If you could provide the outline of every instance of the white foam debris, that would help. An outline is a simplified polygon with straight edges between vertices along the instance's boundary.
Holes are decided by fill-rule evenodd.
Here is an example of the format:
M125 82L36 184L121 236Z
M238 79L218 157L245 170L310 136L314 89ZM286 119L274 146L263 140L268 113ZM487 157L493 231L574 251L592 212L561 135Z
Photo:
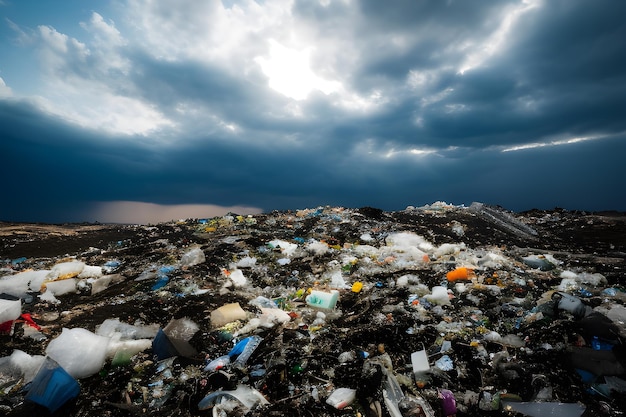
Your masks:
M247 284L247 280L243 273L243 271L239 269L236 269L231 271L229 277L233 284L237 287L241 287L246 285Z
M328 244L321 242L317 240L313 240L309 242L308 242L305 248L307 251L317 256L321 256L326 254L329 250Z
M48 275L47 279L51 281L60 279L64 279L74 277L79 275L83 270L85 266L85 263L78 261L67 261L69 262L64 262L54 265Z
M8 294L17 297L22 297L30 291L39 291L43 282L50 271L48 270L42 270L38 271L26 271L0 278L0 293Z
M291 257L295 252L298 247L298 245L294 243L286 242L288 241L280 240L276 239L269 242L269 246L270 245L274 248L279 248L282 253L286 256Z
M258 258L247 256L241 259L237 262L235 266L238 268L251 268L255 266Z
M98 278L102 276L103 275L103 271L102 267L98 266L84 265L82 271L78 274L78 278L82 279L93 278Z
M68 329L64 328L59 336L50 342L46 350L46 354L53 359L73 377L77 379L88 377L100 371L106 359L108 350L109 338L97 335L85 329L81 328Z

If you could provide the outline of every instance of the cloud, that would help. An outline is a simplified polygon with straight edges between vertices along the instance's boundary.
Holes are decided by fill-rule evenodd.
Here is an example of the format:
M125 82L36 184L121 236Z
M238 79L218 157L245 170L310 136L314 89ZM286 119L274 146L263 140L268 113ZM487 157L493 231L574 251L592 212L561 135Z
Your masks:
M9 88L1 77L0 78L0 99L12 96L12 92L10 88Z

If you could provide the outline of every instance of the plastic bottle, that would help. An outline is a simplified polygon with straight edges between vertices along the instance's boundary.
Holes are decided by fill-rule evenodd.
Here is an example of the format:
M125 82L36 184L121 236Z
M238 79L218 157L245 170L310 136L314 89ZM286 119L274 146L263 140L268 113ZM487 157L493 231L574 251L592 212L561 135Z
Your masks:
M241 348L241 353L238 353L236 360L232 363L237 367L243 367L250 357L254 351L261 343L263 339L259 336L254 335L247 338L238 343L229 354L232 358Z

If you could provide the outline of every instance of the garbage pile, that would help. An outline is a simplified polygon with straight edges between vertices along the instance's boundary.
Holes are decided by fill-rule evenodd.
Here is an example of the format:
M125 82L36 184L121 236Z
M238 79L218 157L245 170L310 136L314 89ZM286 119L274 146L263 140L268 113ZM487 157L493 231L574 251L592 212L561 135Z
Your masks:
M189 219L154 225L104 226L81 237L82 249L66 254L61 239L39 239L40 254L34 247L38 236L3 235L0 261L0 415L109 416L381 416L404 417L471 416L618 416L626 413L626 288L624 281L626 250L626 216L622 213L584 213L561 210L515 213L476 202L469 207L438 203L391 213L369 207L355 209L328 207L245 216L233 214L207 219Z

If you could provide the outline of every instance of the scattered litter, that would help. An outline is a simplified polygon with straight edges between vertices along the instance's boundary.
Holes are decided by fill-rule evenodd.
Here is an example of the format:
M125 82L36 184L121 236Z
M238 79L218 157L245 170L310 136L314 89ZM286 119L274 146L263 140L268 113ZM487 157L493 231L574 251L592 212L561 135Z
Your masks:
M616 215L581 214L559 210L518 214L477 202L467 207L440 202L392 213L366 207L359 209L328 207L245 216L231 213L210 219L192 219L147 226L121 225L99 226L100 234L77 250L59 250L56 256L19 252L21 235L7 236L0 252L0 411L9 416L49 414L82 417L94 415L261 416L284 415L410 417L509 415L543 416L622 415L626 410L626 288L623 283L626 261L626 219ZM601 226L604 235L590 232Z

